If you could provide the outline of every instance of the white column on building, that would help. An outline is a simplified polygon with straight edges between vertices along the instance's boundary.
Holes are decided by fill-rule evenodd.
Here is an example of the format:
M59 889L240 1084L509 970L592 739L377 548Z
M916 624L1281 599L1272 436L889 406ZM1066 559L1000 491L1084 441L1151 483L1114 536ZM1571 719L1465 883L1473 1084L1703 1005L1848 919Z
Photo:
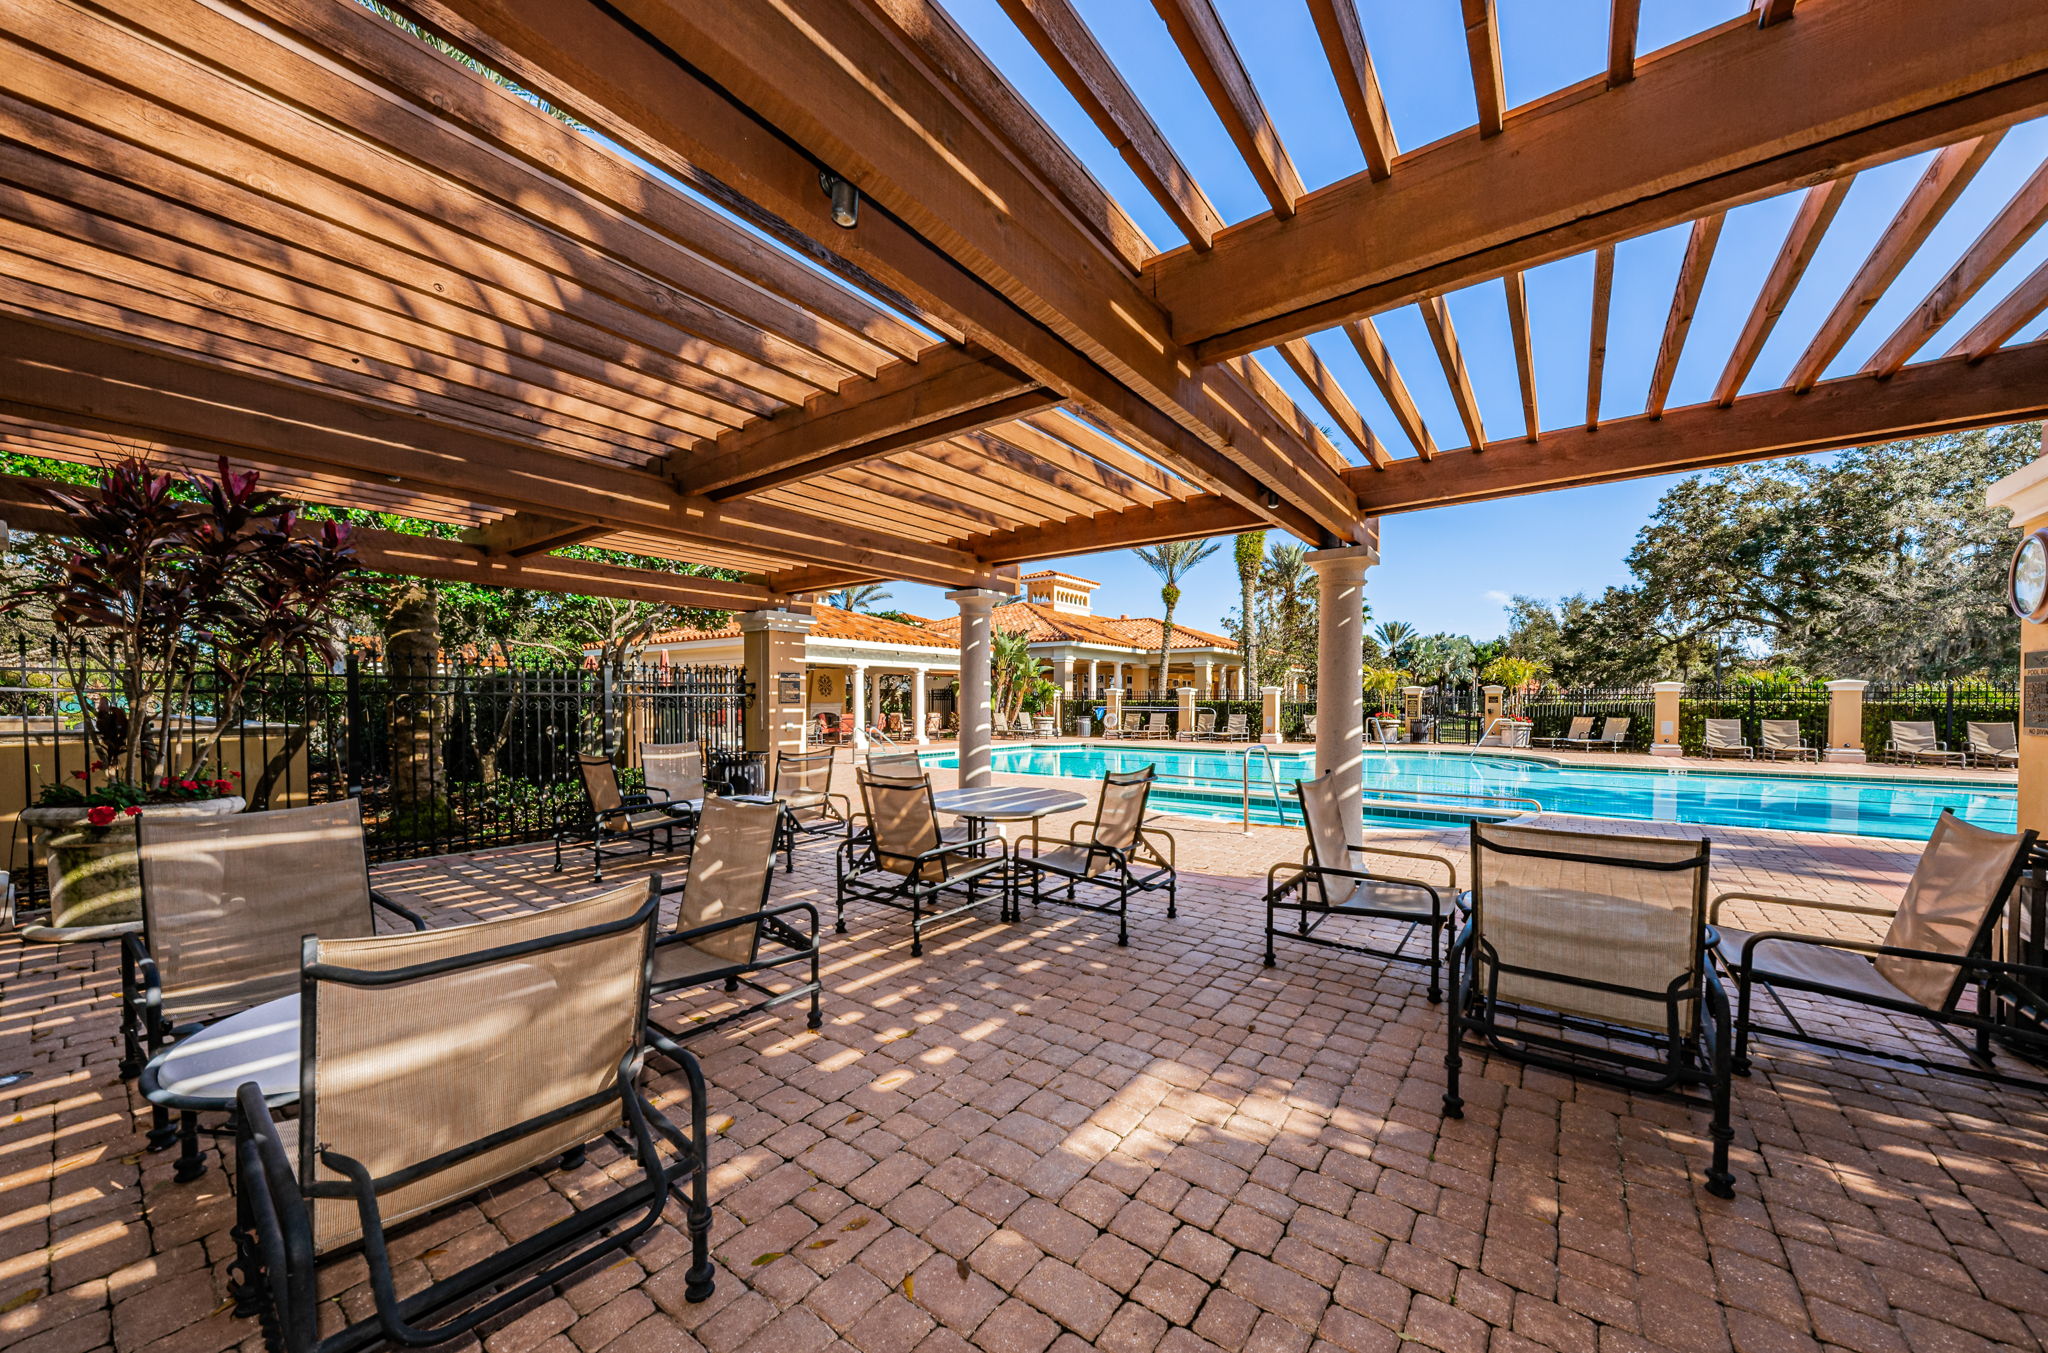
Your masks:
M959 783L963 787L979 787L989 784L992 758L992 607L1007 594L987 589L967 589L946 593L947 599L957 603L960 613L959 731L958 746Z
M861 663L853 663L848 666L848 682L852 702L851 717L854 727L853 747L864 750L869 744L867 733L869 718L867 707L866 685L867 667Z
M1213 660L1205 659L1200 663L1198 687L1198 698L1206 701L1216 696L1214 666Z
M1366 570L1379 559L1376 544L1312 551L1307 560L1318 576L1319 607L1316 763L1318 774L1333 773L1342 822L1356 825L1362 813L1362 777L1365 704L1361 687Z
M911 670L910 708L911 714L911 742L916 745L926 745L929 741L926 731L929 668L919 666Z

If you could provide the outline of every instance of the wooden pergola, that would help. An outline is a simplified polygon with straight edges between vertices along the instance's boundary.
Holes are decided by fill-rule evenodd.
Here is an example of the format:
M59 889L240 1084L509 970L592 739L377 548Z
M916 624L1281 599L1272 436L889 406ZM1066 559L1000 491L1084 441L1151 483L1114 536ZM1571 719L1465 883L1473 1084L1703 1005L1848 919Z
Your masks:
M39 456L253 464L304 497L461 525L461 542L366 533L369 562L396 571L773 611L844 583L897 577L972 591L1007 588L1021 561L1269 525L1321 547L1372 546L1383 514L2036 417L2048 409L2048 344L2009 342L2048 306L2048 266L2034 272L1946 352L1927 344L2048 218L2048 174L2035 174L1856 375L1822 376L2012 124L2048 111L2048 6L2025 0L1779 0L1655 54L1636 53L1637 0L1613 0L1605 72L1523 107L1506 107L1494 0L1462 0L1477 125L1417 150L1396 147L1353 0L1305 0L1368 169L1312 191L1301 179L1210 0L1155 0L1173 42L1271 204L1265 215L1226 223L1068 0L1002 0L1004 10L1186 237L1156 246L933 0L413 0L393 8L467 60L348 0L11 0L0 23L0 441ZM1938 150L1780 389L1739 394L1859 171ZM1801 194L1795 220L1708 403L1666 403L1727 211L1784 192ZM1641 413L1598 419L1615 245L1689 222L1688 246ZM1586 251L1596 255L1588 419L1547 429L1539 419L1524 271ZM1512 431L1485 428L1445 294L1504 279L1524 417ZM1422 420L1373 316L1418 305L1457 405L1465 446L1445 446ZM1400 427L1373 430L1304 338L1337 329L1354 345ZM578 541L740 570L738 584L609 567L550 553ZM1256 355L1272 351L1314 394L1314 414L1295 406Z

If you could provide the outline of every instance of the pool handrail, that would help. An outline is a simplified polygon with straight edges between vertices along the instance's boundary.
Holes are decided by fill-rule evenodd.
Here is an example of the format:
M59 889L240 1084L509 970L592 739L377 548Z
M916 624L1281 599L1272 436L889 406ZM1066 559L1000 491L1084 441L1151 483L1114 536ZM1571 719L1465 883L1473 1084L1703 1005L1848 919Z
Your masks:
M1251 835L1251 820L1249 810L1249 768L1254 751L1263 754L1268 771L1268 778L1273 802L1277 816L1284 818L1285 814L1277 782L1277 772L1271 748L1264 744L1252 744L1244 749L1241 766L1241 825L1243 834Z

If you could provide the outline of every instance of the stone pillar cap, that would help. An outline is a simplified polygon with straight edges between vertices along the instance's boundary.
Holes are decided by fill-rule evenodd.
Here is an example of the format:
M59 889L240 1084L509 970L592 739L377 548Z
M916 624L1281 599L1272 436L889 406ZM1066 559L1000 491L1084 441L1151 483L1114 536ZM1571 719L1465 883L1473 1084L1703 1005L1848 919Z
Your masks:
M1824 685L1828 691L1862 691L1871 684L1868 680L1850 679L1827 681Z
M742 633L767 631L807 632L816 624L815 616L777 608L740 613L737 619Z
M1686 686L1686 682L1676 681L1651 682L1651 689L1658 692L1667 691L1683 691Z

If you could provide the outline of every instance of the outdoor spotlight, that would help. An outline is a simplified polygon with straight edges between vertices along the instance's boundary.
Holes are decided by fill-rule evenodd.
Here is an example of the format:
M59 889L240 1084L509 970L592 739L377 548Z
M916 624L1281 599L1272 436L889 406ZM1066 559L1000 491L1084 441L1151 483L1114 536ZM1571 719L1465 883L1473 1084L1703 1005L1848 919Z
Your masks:
M1274 489L1267 488L1265 492L1264 504L1268 509L1278 508L1281 502L1280 497Z
M852 229L858 224L859 190L849 181L829 170L821 172L819 176L821 187L831 200L831 215L834 223L843 228Z

